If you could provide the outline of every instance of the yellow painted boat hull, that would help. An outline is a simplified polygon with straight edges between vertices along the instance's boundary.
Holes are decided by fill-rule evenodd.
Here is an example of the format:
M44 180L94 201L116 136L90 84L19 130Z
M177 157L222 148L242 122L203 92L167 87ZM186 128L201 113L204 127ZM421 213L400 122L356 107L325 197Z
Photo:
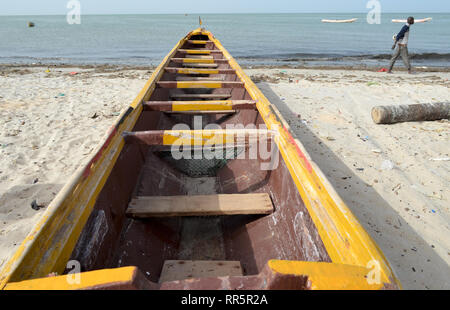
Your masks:
M196 29L183 38L162 61L131 105L125 109L105 136L92 157L81 166L52 202L41 219L0 273L0 289L11 289L172 289L195 288L218 289L255 288L263 283L265 289L388 289L401 287L388 262L372 239L336 192L320 169L311 159L301 142L292 136L289 126L278 111L244 72L213 34L203 29ZM225 167L219 167L215 176L209 176L218 186L205 189L218 194L242 194L254 192L264 192L270 195L274 208L273 214L259 217L243 215L218 219L190 218L153 219L142 221L125 217L127 205L136 194L151 196L196 195L188 185L197 181L174 168L159 149L175 144L172 117L168 112L202 114L208 112L208 119L222 126L231 119L249 125L264 125L271 144L276 146L281 163L272 171L258 169L262 158L229 161ZM224 282L202 277L159 282L164 262L175 259L182 262L206 260L237 261L243 266L242 275ZM192 77L223 77L225 82L169 82L185 74ZM193 147L204 145L205 134L195 132L196 143L192 142L194 135L188 130L183 142ZM219 61L191 60L192 55L200 54L202 50ZM179 100L192 102L193 98L207 101L181 106ZM194 116L182 114L179 119L188 124ZM223 121L224 113L241 108L238 112ZM222 130L228 141L235 142L235 137ZM79 265L82 269L75 273L69 270ZM172 61L186 56L190 61ZM214 239L205 239L210 232ZM229 275L224 270L221 278ZM199 69L198 65L211 66ZM155 107L165 107L160 112ZM200 226L209 231L199 231ZM262 131L257 131L256 140Z

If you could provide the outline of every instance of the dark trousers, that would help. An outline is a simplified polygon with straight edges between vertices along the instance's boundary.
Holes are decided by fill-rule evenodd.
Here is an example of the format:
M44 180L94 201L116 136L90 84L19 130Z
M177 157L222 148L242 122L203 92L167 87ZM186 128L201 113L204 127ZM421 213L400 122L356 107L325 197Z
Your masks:
M404 64L408 70L411 70L411 67L409 57L408 50L407 46L399 45L398 46L391 60L389 70L390 72L393 68L395 63L400 56L401 56L404 63Z

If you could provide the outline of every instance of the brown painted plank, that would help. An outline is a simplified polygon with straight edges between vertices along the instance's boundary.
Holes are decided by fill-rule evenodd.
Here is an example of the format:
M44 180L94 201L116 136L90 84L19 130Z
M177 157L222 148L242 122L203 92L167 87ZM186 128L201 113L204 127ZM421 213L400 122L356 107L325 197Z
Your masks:
M206 40L188 40L187 42L191 44L196 44L201 45L211 43L214 41Z
M224 81L224 78L222 77L195 77L183 76L179 76L175 78L177 79L175 80L180 81Z
M136 132L123 132L122 135L125 141L125 143L132 144L136 144L159 145L163 145L164 132L166 131L162 130L154 130L156 131Z
M179 49L178 52L184 53L188 53L189 50L201 51L209 53L222 53L222 51L220 50L203 49L198 49L192 48L190 49Z
M148 101L143 103L144 110L149 111L173 111L173 105L200 105L205 104L205 105L213 103L227 103L230 101ZM256 101L252 100L232 100L231 103L232 109L237 110L245 110L256 109ZM219 111L210 111L216 113Z
M164 264L159 281L159 283L178 281L188 279L209 278L213 278L229 276L243 276L243 273L241 265L239 261L182 261L166 260Z
M238 143L234 145L225 145L203 146L183 146L182 149L184 151L209 151L213 152L223 150L234 150L237 148L245 148L249 146L244 143ZM152 146L152 151L155 152L169 152L172 150L172 146Z
M191 64L195 64L202 63L200 62L204 59L200 58L193 58L189 57L187 58L172 58L171 61L177 63ZM212 60L216 63L228 63L228 60L226 59L215 59L212 58L204 60L208 62ZM186 62L185 63L186 59L193 61L193 62ZM196 63L195 61L199 60Z
M201 146L244 144L256 143L260 139L268 140L273 138L273 133L269 130L247 129L232 129L230 130L222 129L216 130L157 130L130 132L123 132L122 135L126 144L139 144L155 146L172 145L176 144L182 146Z
M215 69L217 70L213 73L209 73L211 72L210 70L212 69L194 69L198 72L183 72L183 70L189 70L186 68L182 68L169 67L165 68L165 71L170 73L187 74L235 74L235 70L233 69Z
M161 81L156 83L159 88L202 88L220 89L229 88L244 88L244 82L228 81L179 81L181 82L173 81Z
M194 54L192 55L188 55L188 58L193 59L204 59L213 60L214 58L213 56L207 55L198 55Z
M218 66L218 64L212 64L194 63L182 63L183 67L198 68L217 68Z
M232 97L232 95L230 94L172 94L169 96L173 99L219 99L228 99Z
M188 196L141 197L137 197L132 200L127 210L127 215L134 218L170 217L203 216L245 215L265 214L269 214L273 213L273 206L270 197L267 193L258 193L256 194L232 194L210 195Z
M236 110L216 110L218 111L209 110L201 111L203 110L198 110L196 111L164 111L164 113L171 114L186 114L190 115L209 114L233 114L237 112Z

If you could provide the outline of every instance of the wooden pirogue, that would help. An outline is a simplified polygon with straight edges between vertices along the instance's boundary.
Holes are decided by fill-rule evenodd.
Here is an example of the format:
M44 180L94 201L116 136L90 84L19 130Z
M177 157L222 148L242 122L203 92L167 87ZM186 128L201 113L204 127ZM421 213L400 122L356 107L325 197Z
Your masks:
M214 36L204 29L196 29L182 39L162 62L129 108L124 111L91 158L80 168L52 202L41 219L2 270L0 277L0 288L5 289L291 289L381 289L400 288L400 284L379 249L335 191L319 168L311 159L300 142L291 135L289 127L276 108L271 104ZM272 159L258 153L254 158L247 156L255 142L276 150L271 155L278 155L279 162L265 167ZM172 145L180 146L183 152L200 152L199 157L174 158ZM204 151L208 149L232 153L224 159L206 158ZM67 279L79 266L79 281ZM243 128L229 129L230 125L241 124ZM206 124L215 124L216 128L209 128Z

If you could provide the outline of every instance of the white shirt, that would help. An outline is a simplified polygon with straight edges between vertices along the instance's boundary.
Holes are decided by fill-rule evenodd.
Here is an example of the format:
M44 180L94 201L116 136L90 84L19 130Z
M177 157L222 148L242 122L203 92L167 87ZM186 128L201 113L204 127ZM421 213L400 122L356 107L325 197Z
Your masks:
M410 31L408 30L405 34L403 38L402 39L398 41L398 44L404 45L406 46L408 44L409 36ZM406 25L410 27L411 26L407 23Z

